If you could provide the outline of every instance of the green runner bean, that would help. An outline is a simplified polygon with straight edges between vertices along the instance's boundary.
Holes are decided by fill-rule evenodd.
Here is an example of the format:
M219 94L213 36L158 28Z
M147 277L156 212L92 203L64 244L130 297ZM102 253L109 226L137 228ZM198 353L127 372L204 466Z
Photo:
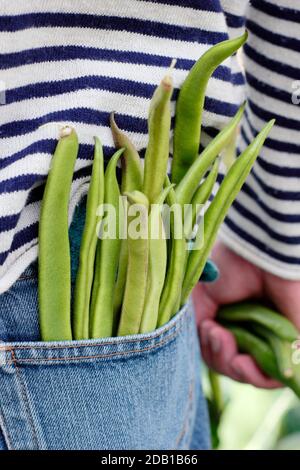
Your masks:
M110 123L115 145L119 149L124 147L124 152L121 158L122 172L122 182L121 187L122 193L126 192L130 192L136 190L141 191L143 186L143 174L141 162L138 152L129 138L125 133L120 130L115 121L114 113L112 113L110 117Z
M214 187L217 180L219 170L219 166L220 162L218 158L214 163L214 164L209 174L202 184L199 187L196 191L193 197L191 202L192 208L192 227L196 224L199 214L199 206L203 206L209 199L212 193ZM201 212L202 207L200 207Z
M167 251L166 236L163 222L161 214L161 207L172 186L169 186L163 190L161 195L154 205L152 205L149 217L149 266L145 302L141 325L140 329L140 333L147 333L155 330L157 323L160 298L164 284L167 265Z
M150 205L157 200L161 193L167 172L167 168L170 149L170 138L171 116L170 102L173 91L173 82L171 76L166 76L156 90L151 101L148 120L149 134L149 139L145 157L144 180L144 193L147 197Z
M143 186L143 175L141 161L138 152L126 134L119 129L115 121L114 113L111 113L110 122L115 144L118 148L123 148L125 149L121 159L122 169L122 182L121 187L122 193L129 192L136 190L141 191ZM123 300L125 288L128 259L128 251L127 240L125 237L121 242L120 256L114 298L114 314L116 318L119 314Z
M179 95L176 106L176 114L174 136L174 154L172 164L172 182L178 184L188 170L191 165L197 157L199 149L202 117L206 87L209 79L217 66L239 49L247 41L247 31L240 37L225 41L215 45L206 52L195 64L189 73L182 86Z
M128 260L128 241L125 237L121 241L120 256L118 265L117 278L115 286L114 301L113 307L114 313L114 318L118 318L121 308L123 300L125 289L126 279ZM124 215L126 212L126 207L124 207Z
M149 203L147 197L142 193L138 191L134 191L126 194L129 203L127 219L128 221L128 264L124 297L123 301L120 321L118 331L118 336L123 336L136 334L140 331L141 323L144 307L146 293L149 256L148 223L148 215ZM135 208L140 213L140 234L134 234L129 231L134 228L131 225L137 216L131 212L131 208Z
M117 270L120 252L121 243L119 235L120 220L123 211L119 211L119 206L120 192L116 174L116 169L118 161L123 153L124 149L119 149L110 160L105 171L104 183L105 191L104 201L108 209L114 210L115 218L115 225L114 229L109 225L110 218L108 213L107 223L109 224L108 231L112 230L112 233L101 233L97 248L95 268L96 272L94 280L92 305L90 323L90 337L95 338L108 337L113 335L115 327L115 321L113 309L113 300ZM102 229L104 225L105 218L103 218L103 222Z
M102 146L98 138L95 138L94 158L93 163L91 179L87 197L86 212L86 219L81 243L79 259L79 264L76 281L74 296L74 306L72 328L73 326L73 336L75 340L89 339L89 327L90 305L92 286L94 274L94 268L96 248L98 239L96 231L97 221L96 211L99 205L103 204L104 200L104 172L103 153Z
M71 317L71 272L70 249L68 230L68 211L70 194L74 168L78 150L78 138L73 128L67 126L60 131L60 138L53 156L50 169L45 188L41 209L39 228L39 282L38 286L39 300L39 317L41 337L43 341L72 340Z
M196 245L189 255L184 281L181 304L184 304L201 275L206 261L216 238L220 225L224 220L229 208L239 192L252 168L253 164L259 153L261 148L275 121L271 120L256 137L253 141L232 165L224 179L213 201L206 212L204 218L204 240L199 239L201 244L198 250Z
M171 187L167 197L167 201L171 210L170 216L171 232L171 248L170 259L167 274L160 301L157 327L162 326L168 322L173 314L178 310L178 298L180 299L186 260L186 242L183 231L182 211L180 206L177 202L175 190ZM170 185L169 179L166 177L166 186Z
M240 351L250 354L255 360L259 366L266 374L291 388L298 397L300 397L300 380L299 371L296 365L292 364L292 376L288 373L288 377L282 373L282 368L278 366L278 355L276 355L269 344L264 340L257 337L257 336L241 327L226 321L225 323L222 322L227 329L232 332L237 342ZM287 354L286 350L283 354ZM281 357L279 361L283 361ZM290 355L291 353L291 347L290 349Z
M230 141L244 113L245 103L238 111L231 121L226 126L207 146L190 167L176 188L176 194L178 202L183 205L191 202L193 196L205 174L219 154Z
M226 323L226 327L234 336L237 342L240 351L250 354L255 360L258 365L266 374L275 379L281 381L282 379L280 372L277 365L276 358L270 346L263 340L246 330L238 326Z
M292 360L292 353L291 342L283 340L267 328L258 324L250 324L253 331L266 340L270 346L276 358L278 367L281 375L287 379L291 378L294 374Z
M220 319L228 321L241 322L254 322L267 328L276 335L286 341L291 342L295 341L297 338L299 333L292 323L285 317L258 303L252 302L244 302L222 307L219 312L218 315Z

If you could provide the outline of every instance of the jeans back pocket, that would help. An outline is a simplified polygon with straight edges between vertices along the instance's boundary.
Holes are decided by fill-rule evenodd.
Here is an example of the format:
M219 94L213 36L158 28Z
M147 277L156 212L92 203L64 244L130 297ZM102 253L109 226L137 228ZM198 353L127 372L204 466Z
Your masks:
M1 408L0 425L8 448L13 449L186 449L200 445L192 444L200 397L203 403L200 382L200 358L192 309L188 304L165 326L150 334L97 340L62 342L0 342L0 364ZM201 417L205 419L205 406L202 402Z

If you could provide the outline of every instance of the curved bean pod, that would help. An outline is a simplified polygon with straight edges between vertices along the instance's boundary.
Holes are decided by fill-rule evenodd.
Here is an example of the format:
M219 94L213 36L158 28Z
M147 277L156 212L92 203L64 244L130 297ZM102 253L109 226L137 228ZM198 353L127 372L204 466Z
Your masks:
M39 282L38 286L39 302L39 318L41 337L42 341L72 340L71 319L71 272L70 249L68 230L68 211L70 194L74 168L78 150L78 139L74 130L68 126L61 130L60 138L53 156L49 173L46 184L41 208L39 228Z
M181 302L182 306L186 301L201 275L206 261L217 236L218 230L226 215L232 203L236 197L244 183L270 131L273 126L275 121L271 120L256 137L253 141L232 165L224 179L213 201L206 212L204 218L204 242L200 249L195 248L189 255L184 282Z
M277 366L276 358L270 346L263 340L246 330L240 327L226 323L226 327L234 336L238 345L240 351L250 354L254 358L258 365L267 375L276 379L276 380L283 381L279 370Z
M120 321L118 331L118 336L123 336L137 334L140 330L141 322L144 308L147 284L148 265L149 255L148 224L148 214L149 204L148 200L144 194L137 191L126 194L129 204L127 219L128 221L128 264L124 297L123 301ZM133 207L139 211L141 224L141 233L139 237L135 237L131 236L130 229L131 225L135 219L131 209Z
M207 146L190 167L176 188L176 194L178 202L182 205L190 203L194 194L198 187L199 183L216 158L224 148L230 142L243 115L245 107L245 104L240 107L238 111L231 121L226 126Z
M98 138L95 138L94 158L91 179L87 197L86 212L86 219L81 243L79 259L79 264L76 281L74 296L74 307L72 327L73 327L73 336L75 340L89 339L89 327L90 305L91 294L94 274L94 268L96 248L98 239L96 231L97 221L96 211L99 205L103 204L104 200L104 167L102 146Z
M119 211L119 204L120 192L116 174L116 166L124 150L122 149L117 151L108 163L105 173L104 181L105 191L104 202L114 209L116 217L115 237L104 237L98 241L96 256L94 286L93 286L91 315L90 320L90 337L95 338L108 337L113 335L114 329L113 299L117 269L120 251L121 243L119 236L120 218L122 216Z
M288 379L292 378L294 374L292 360L291 347L291 343L287 341L283 340L267 328L258 324L251 325L251 326L255 333L266 340L272 349L277 361L278 368L282 377Z
M193 197L191 202L192 208L192 222L193 226L196 224L199 213L198 206L203 206L209 199L212 193L214 187L217 180L219 169L220 162L218 158L214 163L214 164L210 172L204 181L199 187L196 191Z
M123 154L121 158L122 172L122 182L121 187L122 193L126 192L130 192L136 190L141 191L143 186L143 173L142 169L141 160L137 151L133 144L125 133L120 130L115 121L114 113L112 113L110 117L110 123L115 145L119 149L123 148L124 150Z
M219 318L227 321L242 322L253 322L266 328L285 341L292 342L296 340L299 334L299 333L292 323L285 317L258 303L246 302L225 306L221 308L218 314Z
M300 397L300 382L299 371L295 372L295 367L297 366L292 365L293 371L293 377L287 377L281 373L279 366L278 368L277 358L269 344L268 344L262 339L253 334L241 327L226 322L225 326L229 329L234 336L237 342L240 351L250 354L255 360L259 366L266 374L291 388L298 397Z
M195 64L186 78L181 88L177 102L176 109L176 116L174 134L174 154L172 164L172 182L178 184L194 161L197 157L199 149L202 117L206 87L209 79L217 66L239 49L247 41L247 31L242 36L231 40L224 41L210 48Z
M145 156L144 181L144 193L147 197L150 205L156 201L160 195L162 190L167 172L167 168L169 156L170 137L171 117L170 102L173 91L173 82L171 76L166 76L156 90L151 101L148 121L149 135L149 140Z

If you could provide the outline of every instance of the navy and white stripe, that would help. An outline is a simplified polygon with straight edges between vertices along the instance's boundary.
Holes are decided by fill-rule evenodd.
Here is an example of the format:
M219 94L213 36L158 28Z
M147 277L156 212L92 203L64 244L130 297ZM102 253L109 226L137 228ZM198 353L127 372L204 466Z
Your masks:
M37 254L37 234L39 210L43 187L56 141L58 124L67 123L76 126L81 144L75 172L70 209L70 220L74 208L86 190L90 170L93 136L98 135L102 139L107 159L112 154L113 144L107 118L112 110L116 111L118 124L128 132L139 150L143 150L147 142L147 111L152 92L174 57L178 59L174 72L175 88L174 101L181 83L196 59L212 45L224 39L240 34L244 28L247 0L100 0L75 2L69 0L12 0L0 3L0 79L6 88L6 103L0 107L0 292L6 291ZM299 77L297 63L290 54L297 55L297 35L292 28L285 57L277 56L276 52L284 27L272 28L271 41L266 40L269 22L259 19L262 14L281 24L282 19L273 14L279 3L288 8L291 1L270 2L252 2L268 6L260 9L253 5L248 19L251 35L249 46L245 49L250 98L247 119L243 128L241 147L264 122L267 110L282 117L241 196L227 221L224 236L231 243L250 246L261 254L261 243L267 242L270 249L287 257L283 261L272 255L267 259L271 270L274 260L291 276L300 275L299 246L296 242L300 234L300 202L276 198L273 190L285 188L287 179L293 183L288 192L297 192L299 146L297 108L289 113L288 84ZM244 79L239 62L235 55L218 68L208 86L204 117L203 145L235 113L245 94ZM233 229L233 223L247 231L245 219L253 236L252 223L260 228L258 243L249 242L248 237ZM265 74L275 76L274 80L261 80L261 70ZM260 42L266 43L270 49L266 57ZM278 74L284 85L278 86L276 81ZM266 98L271 104L271 110L263 104ZM265 222L259 226L253 214ZM266 173L278 178L269 182Z
M0 78L6 85L6 104L0 108L0 292L6 290L36 255L39 206L43 186L57 137L57 123L66 122L75 126L79 134L81 145L75 173L70 214L86 188L91 160L93 136L99 135L104 145L107 159L113 151L113 144L108 125L109 112L116 110L119 125L129 131L137 147L143 150L147 141L147 113L150 96L174 57L178 59L174 76L177 90L196 59L212 45L229 36L220 1L178 0L151 1L129 0L92 0L79 2L55 0L14 0L0 3ZM244 79L235 57L224 63L215 73L209 85L205 116L206 126L221 128L236 109L243 98ZM43 127L48 122L54 123Z
M244 49L243 60L246 70L248 105L240 136L240 150L244 149L265 122L275 116L276 124L259 157L247 182L234 204L222 229L221 237L231 248L258 265L282 277L290 279L300 279L300 105L293 104L292 97L294 81L300 80L300 7L296 2L284 0L271 1L253 0L248 10L246 26L249 32L249 40Z

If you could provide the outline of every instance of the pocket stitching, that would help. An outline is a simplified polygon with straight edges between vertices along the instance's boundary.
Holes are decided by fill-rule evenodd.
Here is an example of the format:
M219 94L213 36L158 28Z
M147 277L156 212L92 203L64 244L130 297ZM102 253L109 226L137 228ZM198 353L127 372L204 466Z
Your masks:
M167 339L172 339L174 335L178 334L182 328L182 324L185 319L186 309L187 311L187 305L182 312L182 316L178 324L165 326L166 328L152 336L151 337L127 339L121 340L121 337L118 337L118 341L103 341L96 343L71 344L67 345L52 345L20 346L0 346L0 351L5 351L5 352L21 350L44 350L67 349L87 347L91 347L106 346L122 344L143 342L150 341L154 340L160 336L162 336L169 332L173 328L175 328L175 332L171 335L169 335ZM158 343L152 347L161 345ZM134 350L138 352L140 350Z
M154 345L139 349L135 349L127 351L122 351L105 354L98 355L80 356L73 356L54 358L16 358L16 356L14 360L8 362L10 365L17 362L20 364L22 363L43 362L49 362L53 361L58 362L63 362L75 360L100 359L111 358L111 357L120 356L120 357L129 355L133 353L146 352L163 346L173 340L177 336L181 329L178 328L173 334L166 339Z
M36 432L34 420L32 415L30 407L29 400L24 384L23 380L21 376L21 371L18 366L14 351L11 351L12 361L12 362L15 366L16 372L16 376L20 386L21 394L28 419L31 430L34 443L36 447L35 448L37 451L39 448L38 437Z

